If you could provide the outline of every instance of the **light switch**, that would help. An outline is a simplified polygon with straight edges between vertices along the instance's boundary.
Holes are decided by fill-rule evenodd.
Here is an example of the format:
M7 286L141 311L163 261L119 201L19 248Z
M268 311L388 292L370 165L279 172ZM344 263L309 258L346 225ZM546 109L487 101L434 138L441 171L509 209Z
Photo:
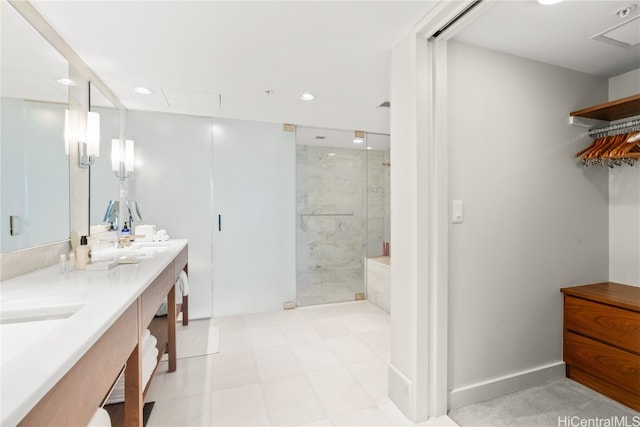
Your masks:
M452 203L452 223L463 223L464 219L464 205L462 200L453 200Z

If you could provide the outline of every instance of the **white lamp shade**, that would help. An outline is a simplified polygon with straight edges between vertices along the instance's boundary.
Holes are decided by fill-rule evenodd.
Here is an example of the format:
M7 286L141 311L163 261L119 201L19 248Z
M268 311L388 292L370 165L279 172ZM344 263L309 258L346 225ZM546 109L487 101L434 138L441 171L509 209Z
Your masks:
M111 152L111 167L113 172L119 172L120 156L120 140L118 139L112 139Z
M126 140L125 145L125 159L124 157L125 165L125 169L128 175L134 170L134 140Z
M94 156L98 157L100 153L100 117L98 113L94 112L88 112L87 117L87 155Z
M123 179L129 176L134 170L134 140L127 140L123 142L118 139L112 139L111 156L112 171L119 177Z

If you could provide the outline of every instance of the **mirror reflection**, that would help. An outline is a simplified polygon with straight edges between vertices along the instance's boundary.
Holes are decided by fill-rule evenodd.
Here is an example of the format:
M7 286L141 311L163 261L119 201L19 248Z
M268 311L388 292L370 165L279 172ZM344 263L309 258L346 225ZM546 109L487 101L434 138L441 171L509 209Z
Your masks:
M111 140L120 138L120 112L94 85L90 83L90 110L100 114L100 156L96 158L90 168L90 226L107 223L104 218L111 201L118 201L120 189L119 179L114 174L111 167Z
M0 233L0 252L6 252L69 239L69 161L65 151L64 135L65 123L65 111L68 107L69 94L68 63L8 2L1 1L1 124L0 147L1 174Z

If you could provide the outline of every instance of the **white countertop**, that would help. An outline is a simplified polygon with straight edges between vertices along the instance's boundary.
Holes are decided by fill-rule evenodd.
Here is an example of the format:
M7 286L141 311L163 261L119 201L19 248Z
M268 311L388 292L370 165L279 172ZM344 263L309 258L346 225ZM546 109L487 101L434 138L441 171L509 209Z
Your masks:
M187 240L173 239L157 250L144 248L145 257L136 264L120 265L105 271L88 271L78 270L68 273L60 273L57 265L20 276L0 283L0 305L3 310L48 304L66 306L81 306L79 310L68 318L18 323L0 324L0 346L2 353L0 360L0 426L16 425L65 374L137 298L187 244Z

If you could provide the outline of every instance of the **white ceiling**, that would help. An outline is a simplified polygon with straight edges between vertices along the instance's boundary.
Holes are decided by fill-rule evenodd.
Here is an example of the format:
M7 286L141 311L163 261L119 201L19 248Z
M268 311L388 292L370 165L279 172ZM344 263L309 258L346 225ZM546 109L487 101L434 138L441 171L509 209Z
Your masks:
M592 39L591 37L624 22L631 21L628 28L634 37L640 40L640 0L607 0L603 1L575 0L544 6L535 1L495 1L469 26L453 38L471 44L603 77L611 77L640 67L640 44L630 48L624 48ZM617 16L615 12L629 5L635 5L636 9L624 19Z
M53 102L68 103L68 87L57 82L57 80L68 76L68 64L64 57L56 50L12 7L3 1L0 15L2 32L0 49L2 69L1 76L1 88L3 97L39 100Z
M289 123L310 127L368 131L378 133L389 133L389 110L376 106L389 99L389 67L392 46L435 5L437 1L212 1L106 1L86 0L40 1L32 1L38 10L128 108L133 109ZM608 78L640 66L640 46L626 49L592 40L592 36L623 21L614 13L628 4L639 4L639 0L615 1L589 1L583 0L543 6L534 1L488 1L476 20L456 36L457 40ZM2 46L3 96L5 89L5 41L5 19L3 12ZM314 102L302 102L296 97L306 90L318 96ZM155 92L149 97L132 92L135 86L147 86ZM33 69L51 73L56 69L39 61ZM14 59L26 52L19 43ZM640 7L627 18L638 16Z
M289 123L343 129L358 129L385 133L389 132L389 109L376 107L389 99L390 54L392 46L436 4L432 1L255 1L33 1L36 8L116 95L127 108ZM316 101L301 102L297 95L306 91L316 94ZM146 86L155 92L147 97L133 92L136 86Z

